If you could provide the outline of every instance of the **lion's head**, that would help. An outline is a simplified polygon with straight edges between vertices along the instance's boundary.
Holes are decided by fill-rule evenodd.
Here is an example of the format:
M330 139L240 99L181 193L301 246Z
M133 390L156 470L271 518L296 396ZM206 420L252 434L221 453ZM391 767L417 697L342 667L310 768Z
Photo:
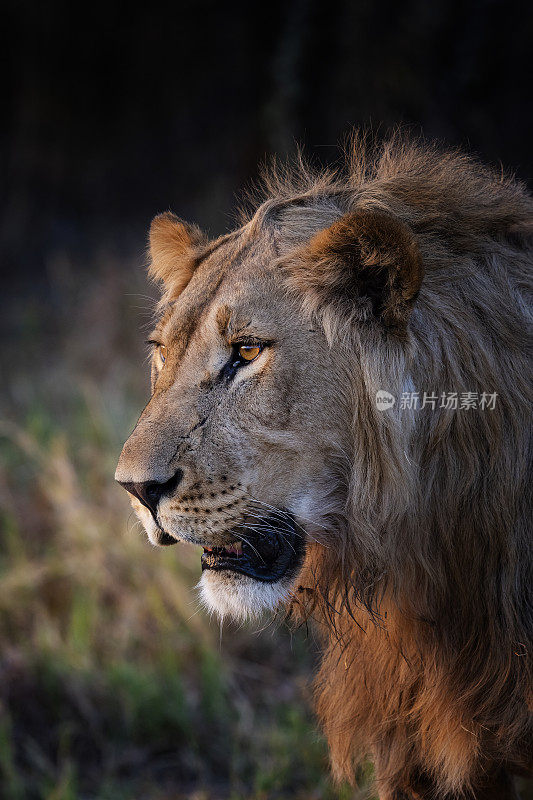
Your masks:
M369 157L358 146L342 175L281 174L267 182L267 198L237 230L210 243L199 230L166 213L154 219L150 234L151 274L163 287L152 343L152 395L120 457L115 478L131 493L133 505L154 545L185 541L203 546L201 591L208 608L240 619L286 602L316 615L327 640L318 706L338 774L350 775L354 758L372 748L382 784L392 793L426 779L448 792L463 792L493 763L521 763L529 723L530 661L515 654L532 639L528 607L531 600L527 469L531 390L525 337L531 258L532 203L520 186L459 155L398 142ZM447 396L475 398L478 404L448 405ZM494 395L498 403L484 409L479 399Z
M346 343L332 333L328 311L352 324L357 312L361 331L372 338L391 336L391 357L398 357L405 338L408 315L423 278L418 250L407 225L380 210L360 208L343 213L340 205L321 203L320 192L310 191L277 204L266 204L240 230L209 243L198 230L167 213L155 218L150 231L151 274L163 284L161 312L152 336L152 395L121 455L115 478L131 492L133 505L153 544L169 544L179 540L203 546L201 590L209 608L241 618L286 600L303 560L307 541L323 540L328 518L345 513L347 467L352 447L346 424L353 412L354 368L362 381L362 371Z

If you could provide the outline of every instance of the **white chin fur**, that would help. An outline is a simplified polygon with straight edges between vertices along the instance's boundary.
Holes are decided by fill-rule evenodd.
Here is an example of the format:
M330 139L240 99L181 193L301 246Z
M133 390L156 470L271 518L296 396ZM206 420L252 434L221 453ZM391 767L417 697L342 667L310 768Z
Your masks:
M223 571L204 570L198 586L201 604L211 613L215 613L222 619L230 617L240 622L258 617L267 610L274 611L279 604L284 602L288 599L289 587L284 587L280 582L268 583L255 580L245 575Z

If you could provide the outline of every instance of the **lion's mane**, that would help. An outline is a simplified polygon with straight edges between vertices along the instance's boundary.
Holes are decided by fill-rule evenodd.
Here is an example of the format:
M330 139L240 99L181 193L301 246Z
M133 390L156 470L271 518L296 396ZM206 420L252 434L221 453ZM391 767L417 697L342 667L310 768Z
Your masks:
M512 770L526 770L531 759L532 725L531 653L533 624L530 496L531 430L530 292L533 204L523 187L512 179L491 171L465 155L397 137L376 150L357 138L351 147L345 172L316 174L301 164L295 173L279 168L267 177L267 199L248 224L253 227L275 218L282 248L306 239L341 213L369 210L389 214L411 230L422 259L424 278L404 336L383 336L313 282L304 255L289 263L289 283L308 311L323 324L331 342L341 342L360 367L353 374L354 419L347 419L346 460L339 465L339 484L345 487L344 511L330 520L335 547L310 546L292 612L315 619L324 636L325 650L316 686L317 709L329 742L335 773L352 779L355 765L368 753L374 757L382 797L392 797L392 787L432 784L442 793L461 795L499 765ZM415 390L438 396L435 409L378 411L373 398L380 387L397 395ZM447 410L439 405L442 392L498 393L494 410Z

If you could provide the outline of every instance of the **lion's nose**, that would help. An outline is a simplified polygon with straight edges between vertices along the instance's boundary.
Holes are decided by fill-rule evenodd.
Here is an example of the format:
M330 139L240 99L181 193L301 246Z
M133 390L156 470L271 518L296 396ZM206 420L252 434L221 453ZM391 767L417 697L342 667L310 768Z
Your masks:
M149 509L155 518L158 505L162 496L166 494L170 494L179 484L183 476L182 470L177 470L174 476L165 482L152 481L140 482L128 482L118 481L126 490L137 498L145 507Z

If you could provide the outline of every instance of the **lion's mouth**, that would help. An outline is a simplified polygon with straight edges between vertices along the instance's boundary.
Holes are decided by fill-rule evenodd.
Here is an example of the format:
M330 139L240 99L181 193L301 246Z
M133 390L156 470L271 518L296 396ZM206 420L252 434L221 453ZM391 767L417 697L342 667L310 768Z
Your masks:
M264 582L273 582L297 570L301 563L304 549L304 542L302 534L298 532L295 521L290 515L284 514L282 519L276 514L259 519L255 518L251 523L238 525L230 534L237 537L226 546L205 547L201 558L202 570L229 571L242 574Z
M178 539L170 535L164 531L160 528L158 528L155 534L156 543L160 546L170 546L174 545L178 543Z

